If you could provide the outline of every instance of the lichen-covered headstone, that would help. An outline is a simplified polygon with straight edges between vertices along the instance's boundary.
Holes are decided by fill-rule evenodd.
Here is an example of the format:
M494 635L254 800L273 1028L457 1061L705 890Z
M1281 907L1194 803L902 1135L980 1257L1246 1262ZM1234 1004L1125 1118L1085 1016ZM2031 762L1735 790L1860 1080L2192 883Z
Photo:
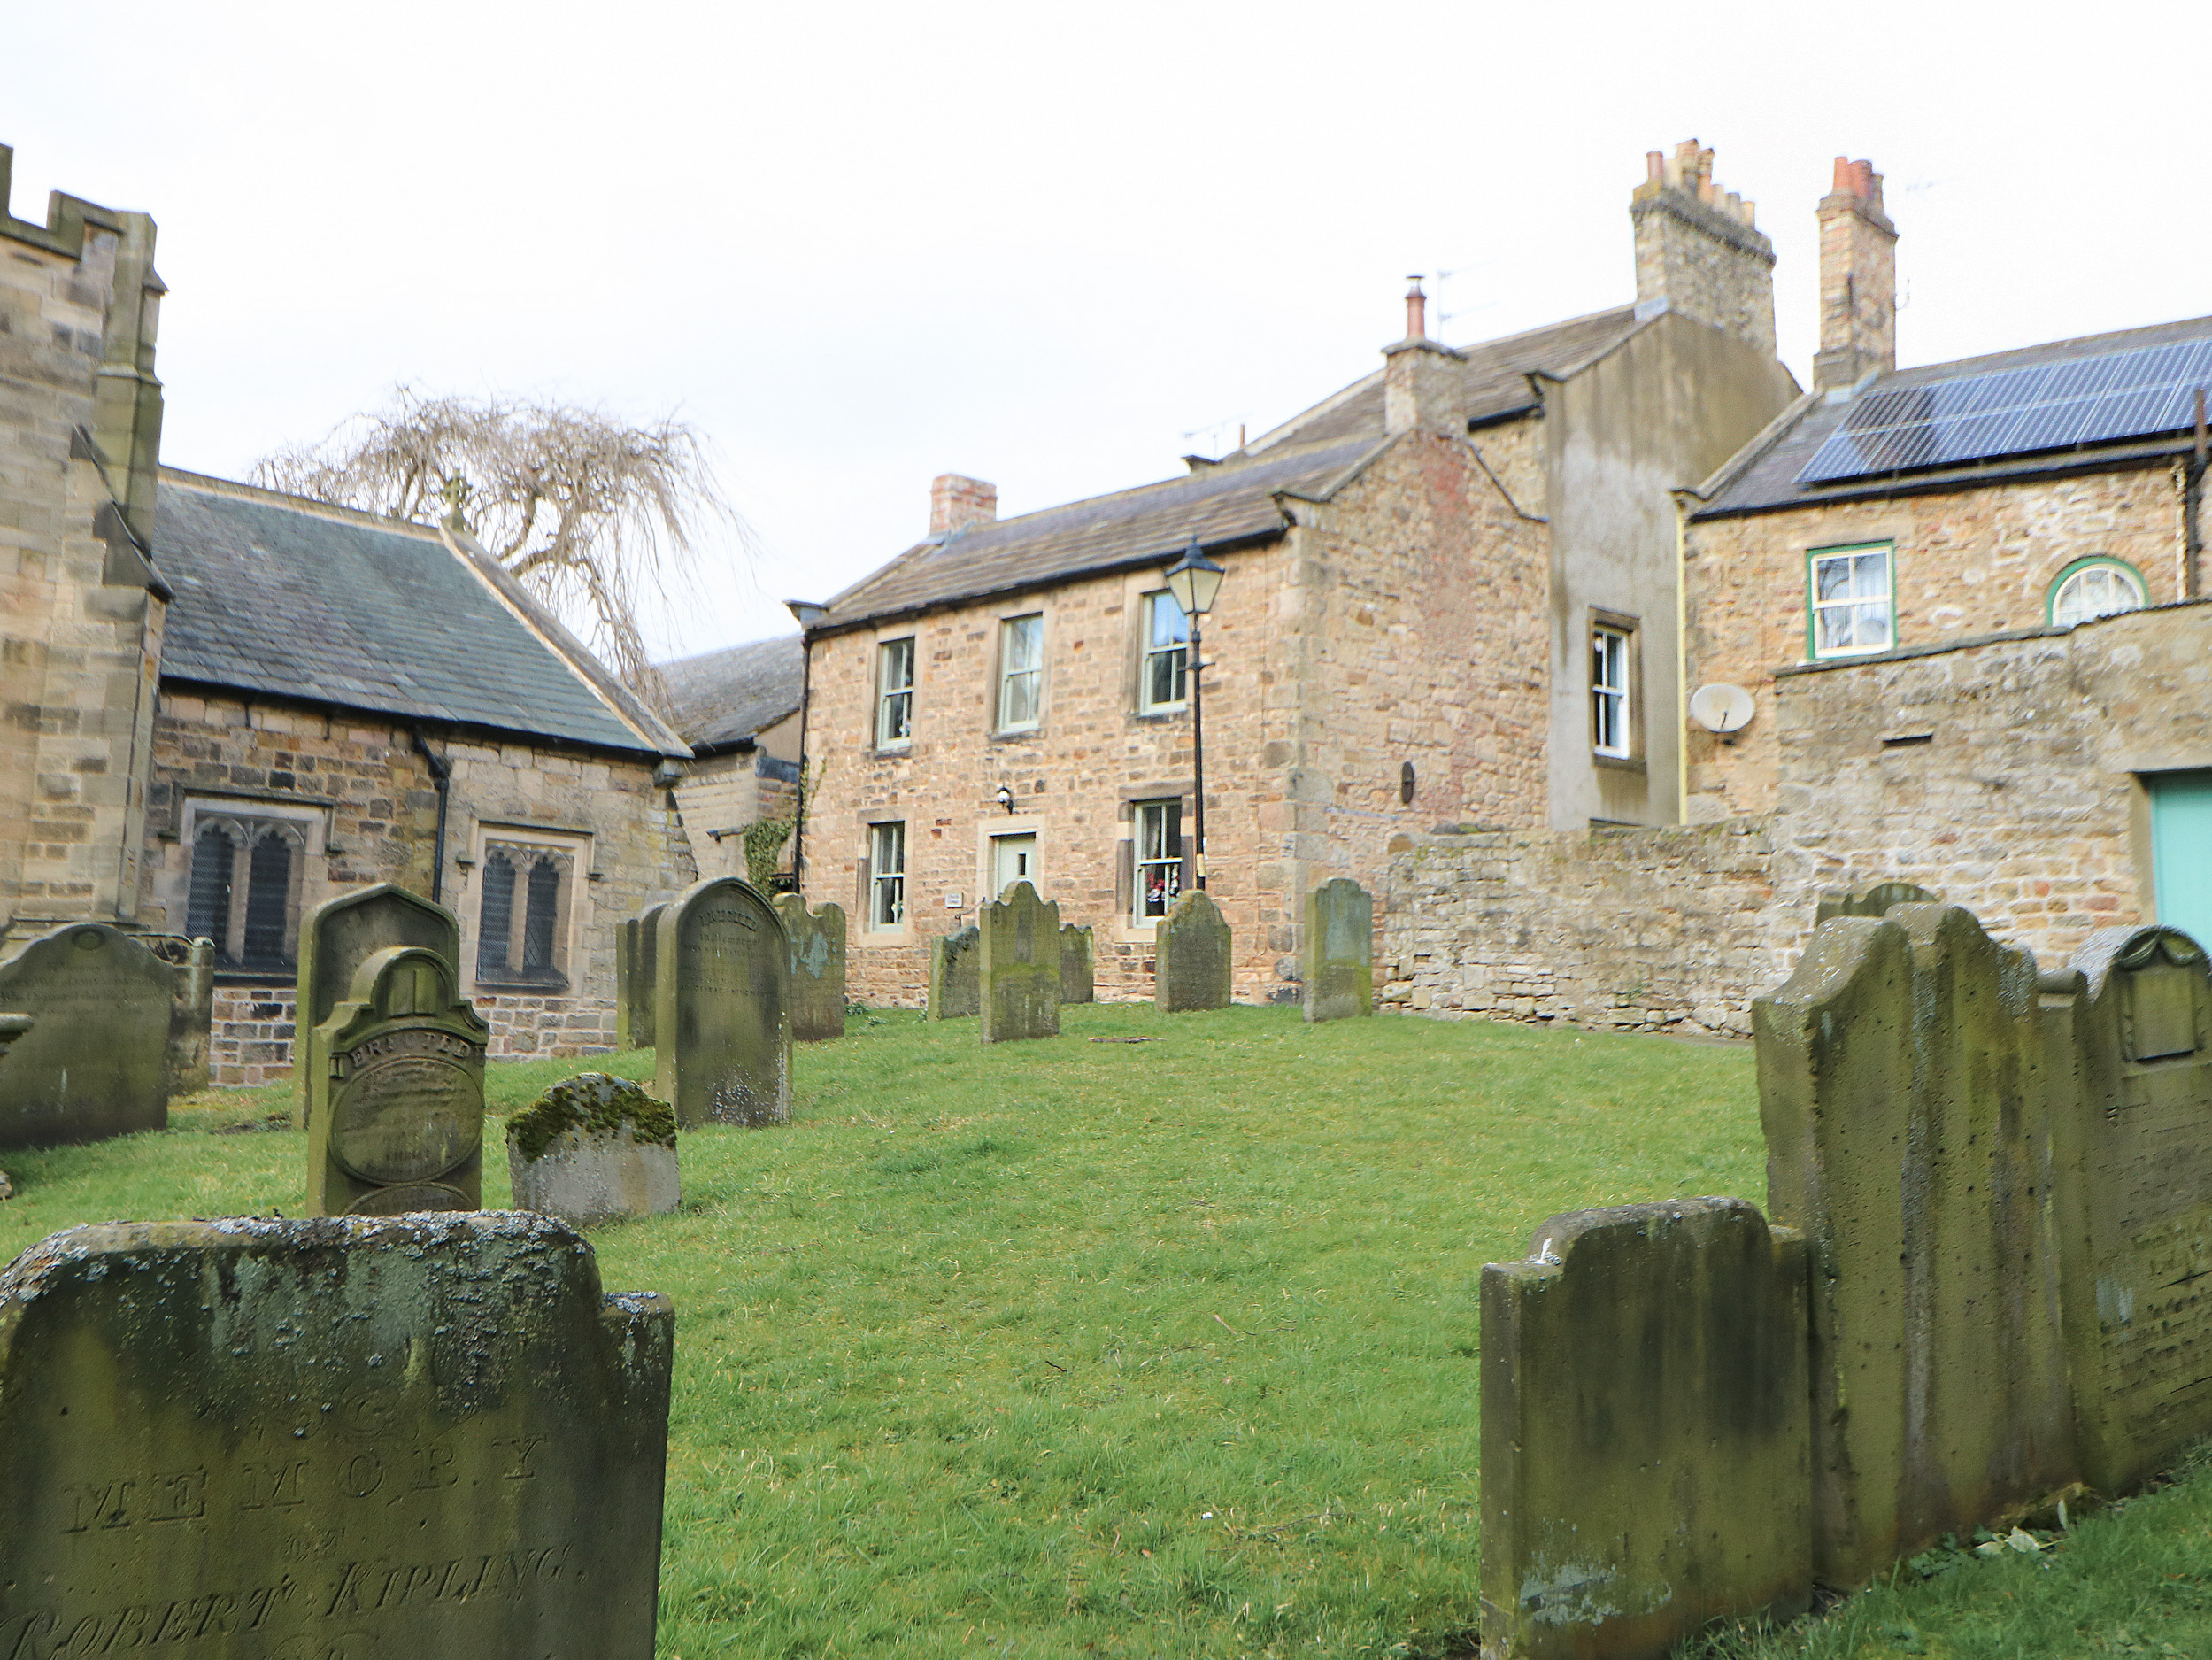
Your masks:
M975 1016L980 1013L980 930L972 924L932 939L927 1017L932 1021Z
M1371 896L1356 882L1338 876L1308 893L1306 910L1302 1000L1304 1020L1314 1022L1370 1015L1373 1012L1373 907Z
M2068 1340L2075 1359L2076 1414L2084 1480L2104 1493L2124 1493L2212 1428L2212 976L2200 945L2177 930L2109 930L2092 938L2064 975L2044 982L2054 1078L2075 1085L2057 1131Z
M1010 884L1000 899L985 903L979 915L978 987L981 1042L992 1043L1056 1036L1060 1033L1060 930L1058 904L1042 901L1032 884L1024 879Z
M1202 889L1187 890L1155 927L1155 1005L1165 1013L1226 1008L1231 1002L1232 942L1229 927L1218 907Z
M1998 946L1962 908L1908 902L1878 918L1839 916L1820 926L1787 984L1753 1007L1772 1217L1805 1233L1811 1258L1815 1570L1826 1583L1856 1587L1947 1532L1959 1534L2075 1480L2074 1434L2049 1181L2053 1158L2035 964L2025 953Z
M452 963L428 948L403 946L377 951L358 965L349 1000L337 1004L317 1034L322 1069L309 1079L309 1213L315 1215L390 1215L418 1211L475 1210L481 1204L484 1063L489 1028L457 991Z
M139 940L104 923L69 924L40 937L0 968L0 1009L31 1016L36 1023L0 1058L0 1147L36 1147L82 1142L166 1127L169 1089L169 1046L177 973Z
M435 952L450 964L460 961L459 923L451 911L394 884L381 884L337 894L310 910L301 923L295 1019L296 1128L309 1128L310 1080L324 1075L327 1061L318 1048L320 1030L341 1000L349 995L360 965L373 954L396 946L418 946Z
M514 1207L558 1216L582 1229L611 1220L674 1211L681 1203L676 1126L672 1109L635 1083L600 1073L586 1073L563 1080L508 1123L507 1141Z
M672 1105L681 1128L695 1128L710 1122L754 1126L787 1122L790 1109L790 969L789 941L773 906L751 885L733 876L703 880L662 910L656 925L656 1095Z
M1538 1660L1657 1656L1715 1618L1766 1612L1786 1620L1807 1608L1812 1586L1805 1242L1739 1199L1704 1198L1566 1213L1537 1228L1527 1260L1482 1270L1482 1652Z
M846 986L846 920L842 907L831 902L810 913L803 896L784 892L773 901L790 942L792 984L792 1035L794 1041L822 1041L843 1038L845 1029Z
M604 1294L591 1248L564 1224L535 1216L471 1216L115 1224L75 1228L45 1239L0 1276L0 1649L19 1660L149 1653L299 1660L390 1656L650 1660L654 1646L674 1313L656 1293Z
M1094 950L1091 927L1070 923L1062 925L1060 935L1060 1000L1063 1004L1093 1002L1095 995Z

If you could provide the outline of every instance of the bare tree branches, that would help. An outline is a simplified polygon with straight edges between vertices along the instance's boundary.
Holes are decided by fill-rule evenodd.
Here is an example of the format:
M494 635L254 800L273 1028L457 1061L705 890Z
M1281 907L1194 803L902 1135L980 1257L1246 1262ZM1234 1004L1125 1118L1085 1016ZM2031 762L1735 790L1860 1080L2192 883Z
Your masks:
M750 553L751 534L720 491L700 434L676 419L631 427L597 410L541 402L424 396L402 385L388 407L345 421L319 444L279 451L256 465L254 482L287 492L420 523L460 519L514 576L579 630L624 682L665 714L667 695L648 657L638 622L641 598L694 592L703 537L718 530Z

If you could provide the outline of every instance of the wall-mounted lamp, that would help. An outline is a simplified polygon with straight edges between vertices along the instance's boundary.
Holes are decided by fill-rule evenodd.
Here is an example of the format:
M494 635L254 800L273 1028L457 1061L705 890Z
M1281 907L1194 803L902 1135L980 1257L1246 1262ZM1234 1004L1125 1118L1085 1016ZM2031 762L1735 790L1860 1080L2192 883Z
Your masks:
M1002 784L996 792L995 799L1010 815L1014 811L1014 797L1013 791L1009 786Z

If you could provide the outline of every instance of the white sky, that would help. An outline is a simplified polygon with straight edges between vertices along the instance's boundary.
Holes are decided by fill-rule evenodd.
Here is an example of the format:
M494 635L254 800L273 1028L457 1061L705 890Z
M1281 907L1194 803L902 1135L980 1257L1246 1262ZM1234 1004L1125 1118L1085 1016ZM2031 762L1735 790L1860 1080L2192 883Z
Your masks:
M2206 4L478 4L0 0L0 142L15 146L14 212L42 220L50 188L158 219L168 461L233 476L278 444L315 437L402 380L426 390L551 394L641 419L675 411L711 436L724 484L762 543L757 565L714 548L704 597L662 610L659 645L675 654L790 630L782 598L825 598L920 537L932 475L955 470L996 481L1005 515L1180 473L1183 452L1227 448L1371 369L1401 328L1405 274L1441 270L1442 337L1464 344L1632 298L1628 200L1647 151L1699 136L1775 242L1782 355L1805 381L1814 344L1814 208L1839 152L1874 160L1900 234L1900 361L1928 361L2212 312L2203 84L2212 14Z

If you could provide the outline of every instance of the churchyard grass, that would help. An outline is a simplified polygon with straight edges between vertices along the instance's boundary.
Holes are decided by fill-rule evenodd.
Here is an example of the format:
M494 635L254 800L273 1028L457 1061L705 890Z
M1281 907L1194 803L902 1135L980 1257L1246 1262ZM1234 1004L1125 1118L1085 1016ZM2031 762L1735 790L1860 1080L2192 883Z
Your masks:
M1165 1017L1147 1006L1068 1006L1060 1039L983 1047L972 1022L926 1023L908 1011L855 1015L845 1039L796 1049L790 1125L684 1132L684 1210L595 1232L605 1286L668 1293L679 1309L660 1638L663 1655L1471 1654L1476 1545L1479 1267L1521 1253L1533 1224L1559 1209L1696 1193L1764 1193L1749 1047L1390 1018L1303 1024L1294 1010L1241 1008ZM284 1128L210 1133L289 1116L289 1087L211 1094L173 1109L169 1132L4 1158L19 1193L0 1213L15 1249L81 1220L297 1210L305 1181L304 1139ZM2054 1566L1979 1561L1892 1595L1929 1653L2008 1654L1971 1634L2015 1617L2026 1587L2052 1631L2073 1607L2100 1633L2151 1633L2203 1562L2212 1476L2201 1476L2073 1534ZM491 1066L487 1100L503 1116L578 1069L650 1079L651 1053ZM1873 1597L1758 1648L1761 1655L1914 1653L1854 1617ZM508 1200L503 1132L488 1131L484 1202ZM2124 1584L2104 1568L2103 1529L2146 1556Z

